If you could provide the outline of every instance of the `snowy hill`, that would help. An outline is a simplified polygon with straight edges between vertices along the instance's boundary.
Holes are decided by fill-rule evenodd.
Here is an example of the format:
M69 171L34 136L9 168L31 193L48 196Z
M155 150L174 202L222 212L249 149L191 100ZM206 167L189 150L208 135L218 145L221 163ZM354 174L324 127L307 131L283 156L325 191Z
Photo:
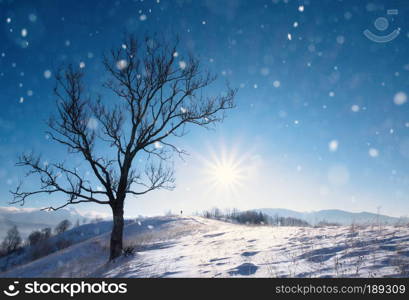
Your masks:
M387 216L385 215L366 212L361 212L357 213L340 210L332 209L334 210L324 210L309 212L300 212L286 209L276 208L262 208L255 211L260 211L270 216L290 217L304 220L311 224L315 225L320 222L324 221L332 223L337 223L343 225L349 225L353 223L358 224L368 224L375 223L379 222L387 224L395 224L403 221L407 222L409 218L399 218Z
M149 218L129 223L126 227L124 235L126 248L134 250L134 254L122 257L116 261L107 264L109 239L109 232L99 235L27 264L0 274L1 277L185 277L362 277L409 276L409 225L399 227L389 226L342 226L315 228L309 227L281 227L241 225L198 217L193 217L163 217Z

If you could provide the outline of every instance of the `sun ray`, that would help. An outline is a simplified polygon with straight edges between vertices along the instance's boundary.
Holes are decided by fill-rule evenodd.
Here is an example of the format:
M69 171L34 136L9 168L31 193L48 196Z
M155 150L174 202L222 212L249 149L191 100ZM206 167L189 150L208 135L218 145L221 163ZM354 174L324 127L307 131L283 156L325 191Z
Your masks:
M205 190L210 196L218 198L229 202L224 202L223 204L241 199L240 195L245 191L247 186L251 183L251 180L257 167L254 158L255 157L254 153L248 152L244 153L240 151L238 146L226 147L224 143L220 143L218 148L208 147L207 156L198 155L201 161L202 179L203 184L206 188Z

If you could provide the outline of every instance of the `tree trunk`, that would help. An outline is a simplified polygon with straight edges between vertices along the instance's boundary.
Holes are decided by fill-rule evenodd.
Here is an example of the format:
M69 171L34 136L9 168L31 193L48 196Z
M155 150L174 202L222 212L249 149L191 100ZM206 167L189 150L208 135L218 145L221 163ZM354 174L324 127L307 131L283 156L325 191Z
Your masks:
M123 204L112 207L113 215L113 226L111 235L110 248L110 260L113 260L118 257L122 254L123 244L123 234L124 220L123 215L124 213L123 208Z

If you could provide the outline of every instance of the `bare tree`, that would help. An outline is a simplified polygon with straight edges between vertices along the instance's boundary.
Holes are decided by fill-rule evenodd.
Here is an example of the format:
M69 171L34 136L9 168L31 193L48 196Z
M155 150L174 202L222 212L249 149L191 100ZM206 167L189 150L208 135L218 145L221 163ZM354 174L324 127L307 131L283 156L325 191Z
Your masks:
M185 127L190 124L209 128L215 123L222 121L226 110L233 108L236 91L228 86L225 92L212 96L207 96L205 88L215 81L216 77L201 68L199 60L190 55L185 61L177 51L178 42L170 43L154 38L147 38L141 41L132 36L127 36L121 46L112 50L102 59L107 79L102 85L112 92L115 97L108 103L104 103L100 97L92 98L86 93L82 70L69 66L58 72L55 93L57 97L58 114L50 118L48 125L50 129L48 133L51 139L67 147L70 153L79 154L85 161L94 179L86 179L78 168L71 166L66 162L44 164L39 156L32 154L22 154L17 165L29 168L28 175L36 174L40 177L41 187L34 191L23 191L21 183L12 193L14 197L12 203L24 203L27 198L35 195L61 193L67 195L67 200L63 205L47 208L54 210L73 204L89 202L111 206L113 216L113 226L110 245L110 260L118 257L122 252L124 201L130 195L138 197L156 189L166 189L170 190L174 188L174 177L173 166L169 161L174 153L181 155L186 153L175 144L176 138L184 136L187 132Z
M65 219L66 220L63 220L56 226L54 230L56 234L60 234L63 233L68 230L68 229L71 225L71 222L69 220Z
M13 227L8 230L7 235L4 239L1 246L4 252L4 253L9 254L15 251L21 246L22 240L20 234L16 225L13 226Z
M44 239L44 237L42 233L40 231L36 230L32 232L31 232L29 236L28 237L28 244L31 246L33 246L37 244Z

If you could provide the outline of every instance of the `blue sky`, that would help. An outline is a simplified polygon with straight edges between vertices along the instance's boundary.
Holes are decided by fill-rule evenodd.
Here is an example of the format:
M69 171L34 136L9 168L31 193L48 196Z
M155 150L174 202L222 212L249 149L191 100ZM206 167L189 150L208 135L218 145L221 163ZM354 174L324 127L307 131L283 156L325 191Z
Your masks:
M194 53L206 66L220 77L218 83L206 91L211 95L226 79L239 90L236 100L237 108L228 113L228 118L214 130L208 131L201 128L192 128L189 135L177 142L191 154L183 161L175 158L177 186L175 191L158 191L137 199L127 199L126 215L147 215L160 214L168 210L193 212L215 206L241 208L280 207L304 211L335 208L353 211L376 211L379 206L382 213L398 216L409 215L409 104L406 99L409 92L409 24L407 20L409 9L405 1L266 0L262 1L229 0L185 1L155 0L133 1L73 1L16 1L0 0L0 206L6 206L11 197L8 191L14 187L23 171L14 166L18 153L33 149L49 161L57 161L66 155L66 150L46 139L44 122L55 109L52 89L55 83L54 70L63 63L83 64L90 91L100 93L109 101L113 97L100 87L102 70L101 55L112 47L120 45L124 31L141 35L158 32L169 37L180 35L180 53ZM215 174L209 171L223 157L236 165L236 172L241 174L234 185L214 184ZM362 34L365 29L382 36L398 28L401 32L395 39L386 43L373 42ZM27 203L27 207L41 207L60 200L45 196ZM382 31L374 23L382 17L387 19L389 27ZM109 211L100 206L82 205L75 209ZM38 182L28 179L27 188L35 188ZM387 9L397 9L398 14L388 15Z

